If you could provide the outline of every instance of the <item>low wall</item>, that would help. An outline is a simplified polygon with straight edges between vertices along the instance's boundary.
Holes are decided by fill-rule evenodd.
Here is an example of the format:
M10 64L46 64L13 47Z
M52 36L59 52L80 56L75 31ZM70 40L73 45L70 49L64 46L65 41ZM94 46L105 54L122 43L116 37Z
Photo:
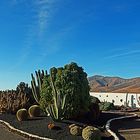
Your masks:
M93 96L97 97L100 101L103 101L114 102L115 105L125 105L126 100L127 98L128 106L136 108L134 107L140 107L139 102L138 104L137 98L140 102L140 94L136 93L138 94L134 93L102 93L94 92L90 92L90 95Z

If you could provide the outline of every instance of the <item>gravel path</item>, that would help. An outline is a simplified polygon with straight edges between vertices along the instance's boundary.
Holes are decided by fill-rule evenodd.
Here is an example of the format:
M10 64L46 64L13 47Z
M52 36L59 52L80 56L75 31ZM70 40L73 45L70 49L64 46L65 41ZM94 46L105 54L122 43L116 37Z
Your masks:
M5 127L0 124L0 140L28 140L26 139L21 136L20 136L8 131L6 128L3 128Z
M112 129L118 134L120 135L118 135L120 138L120 140L140 140L140 117L139 119L129 120L120 120L112 122L112 127L113 127Z

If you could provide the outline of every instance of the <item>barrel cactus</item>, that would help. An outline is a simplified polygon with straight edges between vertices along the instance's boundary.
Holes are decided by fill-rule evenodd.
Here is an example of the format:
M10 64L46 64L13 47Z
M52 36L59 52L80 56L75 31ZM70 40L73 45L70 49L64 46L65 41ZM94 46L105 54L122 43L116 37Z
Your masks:
M69 129L77 125L75 124L71 124L70 126L69 124Z
M16 116L19 122L20 121L24 121L28 119L28 113L26 109L24 108L25 109L20 109L17 111Z
M36 117L40 116L40 110L41 112L39 105L32 105L28 110L29 116L32 117Z
M70 134L73 135L77 135L77 136L82 134L82 128L79 126L74 125L72 126L71 126L70 130Z
M87 126L87 127L83 129L82 134L83 139L86 140L101 140L101 134L99 129L92 126Z

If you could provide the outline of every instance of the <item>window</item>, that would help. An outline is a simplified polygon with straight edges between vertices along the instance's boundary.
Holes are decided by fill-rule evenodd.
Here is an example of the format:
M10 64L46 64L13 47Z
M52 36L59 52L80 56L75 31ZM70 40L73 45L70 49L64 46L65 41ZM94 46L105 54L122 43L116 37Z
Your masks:
M120 102L123 102L123 99L120 99Z

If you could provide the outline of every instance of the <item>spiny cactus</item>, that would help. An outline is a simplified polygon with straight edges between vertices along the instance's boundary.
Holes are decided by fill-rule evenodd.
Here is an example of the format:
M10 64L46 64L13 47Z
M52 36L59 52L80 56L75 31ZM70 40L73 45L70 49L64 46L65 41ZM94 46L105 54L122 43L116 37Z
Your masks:
M53 70L51 68L50 73L50 80L53 91L53 96L52 94L53 98L53 104L49 104L46 109L47 113L49 113L53 120L57 120L58 121L63 119L65 111L66 98L66 94L64 95L60 95L60 93L57 89L54 84L54 81L52 75Z
M19 109L16 114L16 116L19 122L20 121L24 121L28 119L28 113L26 109Z
M70 126L69 124L69 129L77 125L75 124L71 124Z
M82 128L78 126L74 125L76 126L71 127L70 130L70 134L73 135L77 135L77 136L82 134Z
M10 90L8 91L4 91L0 93L0 112L5 113L3 112L11 113L15 114L16 113L18 109L27 107L29 102L29 99L26 95L26 94L20 92L18 93L15 91Z
M56 89L52 88L53 86L50 81L51 78L49 73L43 80L41 95L41 99L40 99L42 106L43 109L46 110L44 106L48 106L48 104L54 103L53 96L52 98L55 89L57 93L61 92L60 93L61 97L61 101L64 95L67 95L65 109L65 113L64 117L65 119L74 118L78 117L78 115L83 113L84 114L89 111L90 100L89 87L87 78L87 74L84 71L82 67L79 67L76 63L72 63L68 64L63 67L57 68L53 68L53 72L51 74L52 78L55 88Z
M91 126L87 126L87 127L83 129L82 134L83 139L86 140L101 140L101 133L99 129Z
M32 73L31 76L32 78L31 83L32 91L34 98L39 105L40 97L41 87L42 85L44 76L48 75L47 74L47 71L44 72L42 69L42 73L39 69L38 71L35 71L36 77L36 81L35 78ZM36 82L37 80L37 84Z
M39 105L32 105L28 110L29 116L32 117L36 117L40 116L40 110L41 112Z
M124 102L124 106L127 107L129 106L128 93L126 93L126 101Z

